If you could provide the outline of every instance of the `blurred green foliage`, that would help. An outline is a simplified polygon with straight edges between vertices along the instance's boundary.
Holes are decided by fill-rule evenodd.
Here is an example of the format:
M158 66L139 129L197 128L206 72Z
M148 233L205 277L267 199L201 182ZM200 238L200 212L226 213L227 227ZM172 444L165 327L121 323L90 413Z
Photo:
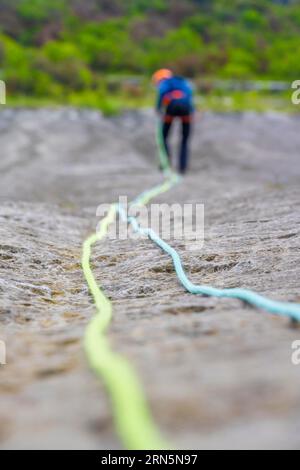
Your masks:
M108 94L126 95L129 102L136 103L142 100L145 88L134 85L134 80L123 85L108 77L137 76L149 77L154 70L162 66L171 67L175 72L198 79L204 76L226 79L265 79L290 81L300 78L300 0L198 0L70 0L0 0L0 78L6 81L9 96L25 95L33 98L80 104L86 100L87 105L99 106L113 112L117 106L107 99Z

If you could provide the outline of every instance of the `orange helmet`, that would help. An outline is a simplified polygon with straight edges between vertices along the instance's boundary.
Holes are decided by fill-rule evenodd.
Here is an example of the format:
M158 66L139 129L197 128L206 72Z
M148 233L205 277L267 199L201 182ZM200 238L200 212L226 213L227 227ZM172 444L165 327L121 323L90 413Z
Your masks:
M152 79L153 83L156 85L163 80L170 78L174 75L173 74L169 69L160 69L153 74Z

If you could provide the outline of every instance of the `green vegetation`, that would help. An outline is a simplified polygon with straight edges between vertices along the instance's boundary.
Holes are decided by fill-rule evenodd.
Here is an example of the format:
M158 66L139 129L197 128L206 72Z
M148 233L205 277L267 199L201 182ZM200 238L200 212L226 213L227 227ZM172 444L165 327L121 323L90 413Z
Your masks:
M204 77L243 80L282 80L290 82L300 78L300 0L231 0L134 0L35 0L0 0L0 78L6 80L8 91L8 102L14 104L60 103L98 107L109 113L117 112L120 108L151 104L153 97L148 87L149 76L156 68L167 66L198 81ZM266 105L281 109L289 108L289 96L269 95L257 92L220 94L212 89L207 91L201 103L205 107L218 107L236 110L249 106L253 109L260 109Z

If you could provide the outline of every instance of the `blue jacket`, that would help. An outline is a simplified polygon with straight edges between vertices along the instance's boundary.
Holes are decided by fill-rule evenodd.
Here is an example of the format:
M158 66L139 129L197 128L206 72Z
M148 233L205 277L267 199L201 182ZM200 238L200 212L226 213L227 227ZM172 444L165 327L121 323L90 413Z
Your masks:
M164 80L159 84L158 91L158 96L157 103L156 107L158 111L161 111L168 101L174 99L172 96L174 92L181 92L182 96L180 99L184 100L188 104L190 108L190 112L194 112L193 95L193 91L192 87L188 81L188 80L178 76L174 76Z

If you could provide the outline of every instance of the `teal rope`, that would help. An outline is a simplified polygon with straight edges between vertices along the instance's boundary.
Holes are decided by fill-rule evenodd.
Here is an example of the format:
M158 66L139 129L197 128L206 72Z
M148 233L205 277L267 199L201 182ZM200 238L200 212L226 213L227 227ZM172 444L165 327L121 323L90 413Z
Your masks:
M273 314L291 318L293 321L300 322L300 305L284 302L274 301L256 293L250 290L238 288L220 289L211 286L199 285L193 284L188 278L183 268L180 257L176 250L169 245L156 234L152 229L146 228L142 228L135 217L127 217L123 208L119 205L117 209L123 220L129 222L132 226L134 231L147 236L172 258L175 270L179 280L186 290L191 293L222 298L233 298L238 299L248 304ZM163 141L161 121L158 121L157 126L156 137L159 153L159 157L160 165L172 186L180 181L179 177L172 172ZM155 196L156 187L141 194L132 204L144 204Z
M146 228L142 228L135 217L128 217L121 205L117 205L117 209L123 221L130 223L134 231L143 235L145 235L161 248L164 251L171 256L176 273L181 283L187 291L193 294L197 294L221 298L233 298L238 299L270 313L290 318L295 321L300 322L300 305L284 302L274 301L256 293L250 290L238 288L219 289L214 287L202 285L195 285L189 280L183 268L181 259L177 251L160 238L152 229Z
M108 214L102 222L100 232L89 237L84 243L82 261L83 270L90 290L96 304L97 312L86 328L85 339L85 349L91 365L98 375L102 377L110 393L113 405L116 426L124 444L130 449L161 449L168 448L161 438L153 422L142 390L135 374L129 363L111 350L105 334L112 318L112 305L110 301L98 286L91 267L92 246L107 235L108 228L114 219L115 211L119 212L121 218L131 224L134 231L147 236L163 250L172 257L177 276L186 290L194 294L200 294L209 296L237 298L255 306L276 314L289 317L298 322L300 321L300 305L272 301L251 291L243 289L218 289L208 286L197 286L188 279L177 251L160 238L154 231L148 228L142 228L135 217L128 217L121 205L117 206L112 205ZM153 198L167 191L180 181L179 177L171 170L162 140L160 123L157 129L157 140L159 147L159 156L165 179L163 183L143 193L135 199L131 205L145 205Z

